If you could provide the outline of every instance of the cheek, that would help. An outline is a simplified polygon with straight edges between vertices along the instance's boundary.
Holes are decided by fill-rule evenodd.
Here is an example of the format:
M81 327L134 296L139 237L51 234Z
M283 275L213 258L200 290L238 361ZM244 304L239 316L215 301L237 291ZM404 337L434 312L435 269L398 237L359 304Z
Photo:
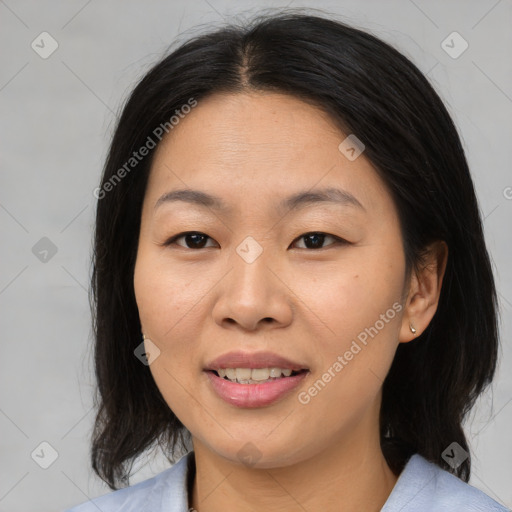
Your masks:
M390 263L359 257L357 264L349 271L332 274L328 286L323 287L323 293L311 294L307 300L317 300L310 308L316 312L322 321L312 336L315 341L315 349L318 365L315 369L314 376L298 398L305 414L323 419L322 427L327 435L335 435L341 429L350 428L359 422L377 398L396 351L402 306L399 301L401 288L400 267L390 267ZM356 269L366 263L372 272ZM387 278L380 273L387 268Z
M207 285L197 272L180 271L177 267L169 264L164 257L148 252L140 251L136 263L134 275L134 287L136 299L142 326L149 331L154 338L162 342L170 337L172 332L182 325L192 311L200 296L208 291Z
M332 398L350 404L354 398L361 399L364 394L370 396L377 393L389 369L397 347L402 307L400 300L403 283L403 257L393 246L367 245L333 265L322 274L312 272L301 274L301 299L315 315L311 315L312 322L319 325L312 334L318 356L319 366L316 373L322 381L328 381L324 398L328 401ZM357 401L351 405L357 408Z
M312 317L318 319L314 322L324 326L326 340L345 340L356 336L361 330L374 324L395 302L399 302L403 285L403 255L392 246L368 245L358 248L353 248L335 262L319 263L296 271L293 278L293 289L305 306L305 312L309 308ZM396 324L396 307L388 316L395 321L385 322Z
M188 274L174 270L158 255L149 251L140 250L138 255L134 273L134 288L142 329L161 352L149 367L154 380L168 405L182 422L189 423L190 419L187 414L190 403L191 377L199 360L198 348L194 345L193 340L198 339L197 330L200 324L194 316L196 310L193 305L197 302L197 293L195 280Z
M202 353L200 344L207 314L204 304L215 281L213 274L195 267L170 263L164 252L151 249L141 250L137 259L134 275L134 288L142 327L144 331L160 351L159 357L151 364L150 369L158 386L166 397L179 400L183 390L189 387L193 381L201 372Z

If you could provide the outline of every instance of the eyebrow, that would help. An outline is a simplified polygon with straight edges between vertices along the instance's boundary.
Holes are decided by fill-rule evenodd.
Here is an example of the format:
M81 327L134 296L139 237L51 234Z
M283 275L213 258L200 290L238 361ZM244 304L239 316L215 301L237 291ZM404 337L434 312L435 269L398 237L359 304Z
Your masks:
M277 208L280 212L285 213L294 210L298 210L310 205L320 203L328 203L346 206L353 206L366 212L366 210L357 198L347 191L342 189L332 188L319 189L299 192L292 195L278 203ZM180 201L199 206L216 210L220 212L229 212L233 209L227 205L221 198L199 190L189 189L181 189L168 192L160 197L155 204L154 211L164 203L175 202Z

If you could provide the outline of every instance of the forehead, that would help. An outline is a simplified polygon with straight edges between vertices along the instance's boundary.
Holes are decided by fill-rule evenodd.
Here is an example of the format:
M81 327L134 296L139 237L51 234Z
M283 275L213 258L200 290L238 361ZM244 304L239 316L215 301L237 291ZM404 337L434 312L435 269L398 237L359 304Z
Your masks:
M197 106L180 120L158 146L154 157L146 195L153 208L162 195L177 190L190 189L201 190L223 199L226 206L239 205L256 198L263 202L267 197L273 201L312 189L342 189L354 197L364 206L379 206L379 195L385 201L390 199L378 175L364 154L352 162L337 148L346 137L327 114L318 108L291 96L274 93L241 93L237 94L218 94L199 101Z

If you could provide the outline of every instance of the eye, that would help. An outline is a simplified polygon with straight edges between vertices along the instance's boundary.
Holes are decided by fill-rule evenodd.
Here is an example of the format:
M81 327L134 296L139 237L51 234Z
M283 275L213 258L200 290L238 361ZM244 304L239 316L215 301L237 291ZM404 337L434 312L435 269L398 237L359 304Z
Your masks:
M347 244L348 242L340 238L335 236L320 232L312 232L301 235L293 242L304 238L306 247L300 247L298 248L315 249L321 249L326 237L336 240L334 244L328 244L333 245L338 242L338 243Z
M188 232L181 233L171 238L164 243L165 247L174 244L190 249L201 249L205 247L206 240L211 238L204 233L192 231ZM176 241L183 238L185 240L187 245L185 247L181 244L176 244Z
M169 246L174 244L187 249L202 249L208 247L206 243L208 239L213 240L207 235L201 232L192 231L181 233L172 237L163 244L165 246ZM310 232L302 235L294 240L294 244L297 240L304 239L305 241L305 247L298 247L301 248L317 250L324 248L323 245L326 237L334 240L334 243L328 244L328 246L338 243L345 244L350 243L336 236L321 232ZM181 239L185 239L185 245L176 242Z

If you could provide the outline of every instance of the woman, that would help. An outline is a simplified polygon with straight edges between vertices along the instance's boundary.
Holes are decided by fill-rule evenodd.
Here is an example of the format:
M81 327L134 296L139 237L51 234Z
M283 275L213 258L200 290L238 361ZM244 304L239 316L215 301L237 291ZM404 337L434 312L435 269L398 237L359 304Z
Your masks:
M387 511L506 510L482 492L468 485L471 458L461 422L494 375L498 348L496 292L472 181L458 134L441 100L418 69L405 57L375 37L338 22L319 17L286 13L256 20L244 27L230 26L188 41L153 67L134 89L121 114L99 187L92 286L96 334L95 357L99 406L92 443L93 470L116 491L71 509L75 512L101 511L344 510ZM134 458L158 444L175 465L151 479L125 489Z

